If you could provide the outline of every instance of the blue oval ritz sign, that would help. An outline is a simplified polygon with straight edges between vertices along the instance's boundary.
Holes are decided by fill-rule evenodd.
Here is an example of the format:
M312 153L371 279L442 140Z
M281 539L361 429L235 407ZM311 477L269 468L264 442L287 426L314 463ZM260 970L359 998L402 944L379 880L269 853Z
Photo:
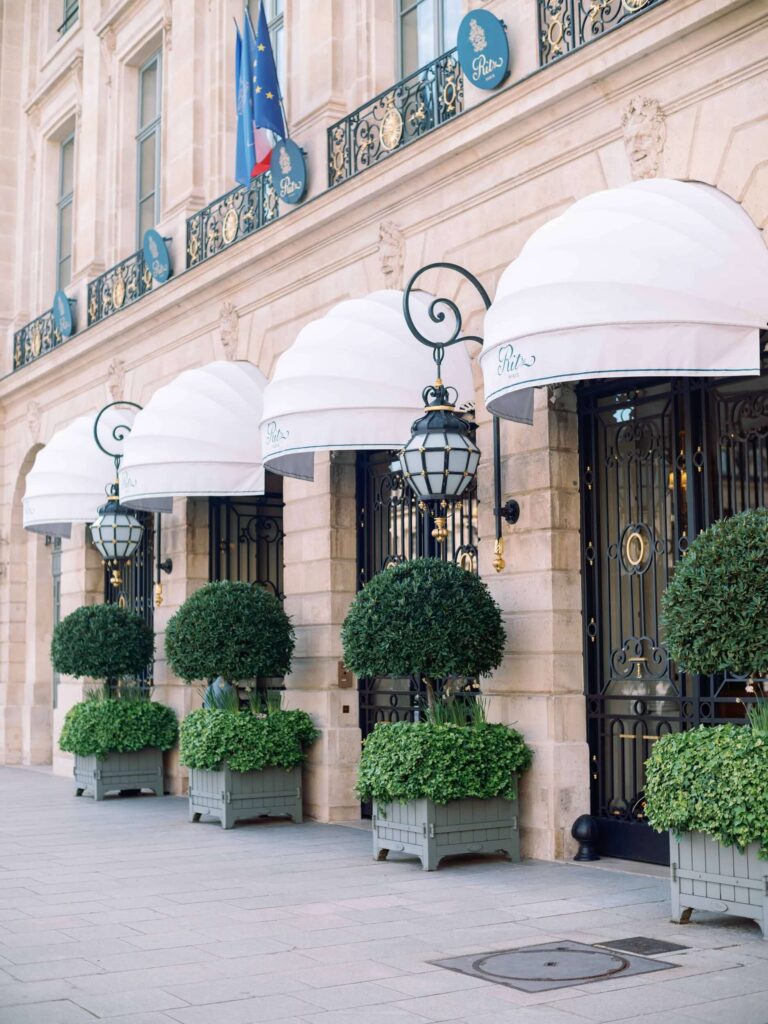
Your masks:
M508 75L510 52L504 24L492 13L483 9L475 9L467 13L460 23L457 39L458 58L464 75L476 87L484 89L493 89L499 86Z
M159 283L165 283L171 275L171 267L170 254L165 239L154 229L148 229L143 235L143 255L145 264L149 269L153 279Z
M302 149L290 139L285 138L279 141L275 146L271 154L270 168L273 185L280 199L289 204L296 204L303 198L307 185L307 170L306 163Z
M71 304L69 298L63 290L57 290L54 296L52 307L52 315L54 324L62 339L68 338L72 335L74 326L72 310Z

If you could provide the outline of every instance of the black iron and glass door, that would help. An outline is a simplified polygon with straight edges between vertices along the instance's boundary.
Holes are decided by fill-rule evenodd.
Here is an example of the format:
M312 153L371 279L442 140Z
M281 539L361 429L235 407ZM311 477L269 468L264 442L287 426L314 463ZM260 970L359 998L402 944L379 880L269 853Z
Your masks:
M122 568L122 583L118 588L112 583L112 571L105 566L104 571L104 602L117 604L123 601L125 606L142 617L149 628L154 629L153 571L154 567L154 517L152 513L135 511L134 514L143 526L142 538L131 558ZM153 667L151 663L142 675L142 682L151 681L153 674Z
M663 645L659 622L661 598L676 560L683 556L690 539L716 519L768 502L768 397L764 377L724 381L677 381L644 384L619 392L609 385L585 387L579 393L584 601L585 680L593 814L599 818L602 854L667 864L667 839L648 828L644 815L644 763L658 738L665 733L742 717L743 681L721 676L708 678L685 675L671 662Z
M447 521L448 539L440 545L432 536L434 523L427 510L404 483L401 474L389 468L396 452L364 452L358 454L357 465L358 549L358 588L391 565L418 557L440 557L454 561L470 571L477 572L477 498L474 484L449 513ZM377 722L411 720L423 694L420 680L414 677L407 679L359 679L360 728L365 739Z
M283 501L281 489L273 485L271 492L262 496L242 498L209 498L209 579L243 581L263 586L283 601Z

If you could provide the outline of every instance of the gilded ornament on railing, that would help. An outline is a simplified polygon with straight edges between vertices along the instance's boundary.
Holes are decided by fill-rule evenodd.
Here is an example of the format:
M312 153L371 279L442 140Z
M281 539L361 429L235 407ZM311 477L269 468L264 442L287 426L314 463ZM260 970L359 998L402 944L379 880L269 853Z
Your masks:
M199 227L197 221L194 220L191 227L187 249L188 259L188 265L196 263L199 250Z
M622 0L623 7L630 13L634 13L640 10L648 4L650 0Z
M145 291L150 289L152 284L152 275L149 266L145 264L142 275L142 282L144 286Z
M402 138L403 130L403 119L401 113L394 105L394 93L390 93L387 97L385 103L385 111L381 125L380 134L381 146L386 150L391 152L398 147Z
M120 309L124 304L126 296L126 286L122 271L119 271L114 282L112 292L112 304L115 309Z
M418 107L409 114L409 125L412 131L416 131L419 124L423 122L426 117L426 113L423 101L419 101Z
M232 205L230 199L230 205L223 219L222 226L222 236L225 244L229 244L234 240L237 235L238 227L238 216Z
M547 29L547 40L551 48L551 57L559 55L563 53L563 45L565 37L565 32L563 24L563 20L564 12L561 11L554 15Z
M40 354L42 347L42 336L39 323L36 321L31 333L31 341L30 345L33 358L37 358Z
M91 291L91 295L88 310L90 321L94 321L96 319L98 311L98 305L95 288Z
M456 111L456 104L458 93L456 78L456 73L458 69L456 62L449 60L446 65L447 76L441 94L441 102L445 112L452 114Z
M270 184L266 190L265 200L265 220L270 221L274 219L278 212L278 205L277 194L273 187Z
M332 131L332 153L330 165L333 176L333 185L344 177L346 158L345 131L343 125L336 125Z

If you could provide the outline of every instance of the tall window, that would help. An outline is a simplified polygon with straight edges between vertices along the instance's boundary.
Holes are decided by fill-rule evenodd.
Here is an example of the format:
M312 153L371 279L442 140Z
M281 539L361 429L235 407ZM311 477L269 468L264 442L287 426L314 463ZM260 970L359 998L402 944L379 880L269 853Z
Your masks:
M161 60L159 52L143 65L139 72L138 131L137 138L137 240L140 247L145 230L155 226L159 218L160 188L161 75Z
M57 229L57 288L63 289L70 283L72 268L73 200L74 178L74 135L70 135L60 145Z
M79 0L63 0L63 19L62 23L58 28L59 35L64 35L74 25L78 18L79 10Z
M285 97L285 41L284 18L284 0L264 0L265 15L267 20L275 61L281 93ZM255 29L257 24L260 0L249 0L248 5L250 15Z
M407 76L422 66L455 46L458 27L463 15L462 0L395 0L398 4L400 71L401 78Z

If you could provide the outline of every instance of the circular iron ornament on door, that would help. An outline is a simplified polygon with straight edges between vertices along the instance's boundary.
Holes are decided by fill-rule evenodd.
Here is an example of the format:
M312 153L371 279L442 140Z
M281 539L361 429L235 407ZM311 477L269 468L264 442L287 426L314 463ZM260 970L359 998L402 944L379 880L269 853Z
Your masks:
M74 324L72 310L71 301L63 290L59 289L55 293L52 305L52 314L54 325L62 339L67 339L74 333Z
M475 9L468 12L461 21L457 35L458 58L465 77L476 87L487 90L494 89L501 85L509 73L510 50L504 23L489 11L484 9Z
M622 568L629 574L642 574L647 570L651 562L655 548L653 536L648 526L643 523L631 523L626 526L622 535L620 547Z
M154 229L148 229L143 235L143 256L146 267L155 281L159 283L165 283L172 274L170 255L165 239Z
M274 146L270 160L270 169L273 186L280 199L289 204L295 204L301 201L305 194L307 186L307 169L304 151L294 142L289 139L283 139Z

